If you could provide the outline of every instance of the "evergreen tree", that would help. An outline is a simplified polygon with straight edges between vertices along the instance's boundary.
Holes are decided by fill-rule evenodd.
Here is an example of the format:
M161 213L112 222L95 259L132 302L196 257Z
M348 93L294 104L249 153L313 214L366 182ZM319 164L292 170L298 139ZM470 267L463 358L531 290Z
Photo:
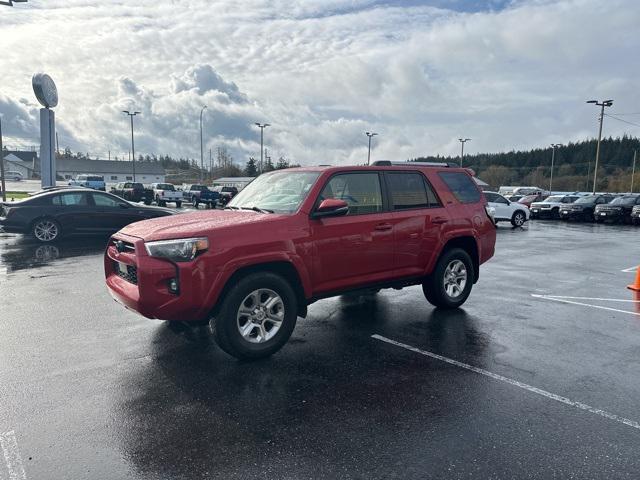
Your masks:
M280 157L277 162L275 168L277 170L289 168L289 163L284 157Z
M257 168L255 159L252 157L250 157L246 164L245 168L244 169L244 175L249 177L253 177L257 176Z
M267 156L265 160L264 165L263 172L269 172L275 170L275 168L273 164L270 156Z

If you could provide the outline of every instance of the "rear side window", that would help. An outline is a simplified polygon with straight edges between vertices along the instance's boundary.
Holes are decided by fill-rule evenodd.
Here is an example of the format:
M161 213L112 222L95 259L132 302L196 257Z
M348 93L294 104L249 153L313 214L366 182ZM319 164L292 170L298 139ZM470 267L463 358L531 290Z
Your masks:
M319 199L338 199L346 201L349 206L349 210L348 215L356 215L376 213L383 211L383 203L379 175L376 173L354 173L350 174L340 174L332 177L324 188Z
M52 197L52 204L55 205L64 206L83 205L87 205L87 199L86 194L82 193L67 193Z
M471 177L465 173L459 172L440 172L439 175L454 195L458 201L464 204L475 203L479 201L481 197L480 191Z
M400 173L394 172L385 173L391 198L391 202L393 210L399 210L434 207L439 204L437 198L430 187L426 182L422 174L415 172Z

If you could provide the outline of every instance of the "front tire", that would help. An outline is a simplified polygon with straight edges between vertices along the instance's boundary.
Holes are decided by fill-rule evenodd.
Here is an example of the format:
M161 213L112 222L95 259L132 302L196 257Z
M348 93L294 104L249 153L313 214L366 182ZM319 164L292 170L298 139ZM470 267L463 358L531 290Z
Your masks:
M443 253L439 259L431 275L428 276L422 286L424 295L429 302L433 305L440 308L449 309L457 308L464 304L470 294L474 280L474 270L473 263L469 255L466 251L459 248L453 248Z
M245 276L227 293L215 318L211 320L210 324L215 340L223 351L239 359L250 360L268 357L278 351L288 340L294 330L297 319L297 301L295 293L290 284L279 275L268 272L259 272Z
M46 218L37 220L32 226L31 231L34 238L40 242L45 243L50 243L60 238L61 234L61 228L59 223L52 219Z
M515 227L522 227L526 221L526 216L524 212L520 210L517 210L513 215L511 221L512 225Z

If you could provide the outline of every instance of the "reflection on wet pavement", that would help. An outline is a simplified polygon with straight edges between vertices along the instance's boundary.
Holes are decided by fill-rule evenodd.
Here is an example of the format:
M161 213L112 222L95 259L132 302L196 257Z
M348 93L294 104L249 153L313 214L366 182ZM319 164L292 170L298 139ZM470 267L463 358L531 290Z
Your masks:
M0 233L0 274L9 274L16 271L40 267L52 264L57 260L97 254L103 253L109 236L76 237L50 244L43 244L24 236L4 233Z

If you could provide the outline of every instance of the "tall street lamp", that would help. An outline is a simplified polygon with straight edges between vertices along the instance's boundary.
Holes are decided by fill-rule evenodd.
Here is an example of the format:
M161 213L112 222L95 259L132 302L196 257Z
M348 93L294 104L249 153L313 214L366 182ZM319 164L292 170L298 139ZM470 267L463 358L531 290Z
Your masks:
M264 151L264 130L265 128L270 126L270 124L266 123L260 124L262 123L256 122L255 121L255 125L256 125L260 128L261 132L261 143L260 154L261 152L260 161L260 173L264 172L263 171Z
M604 108L612 106L613 100L605 100L601 102L594 100L587 101L586 103L594 104L601 107L601 110L599 118L599 133L598 137L595 164L593 186L593 193L596 193L597 176L599 160L600 149L602 130L603 126Z
M378 133L372 132L365 132L368 138L368 154L367 165L370 165L371 149L371 143L372 137L378 135Z
M141 113L138 111L131 112L127 111L123 111L121 112L126 114L130 117L131 127L131 145L132 159L133 179L134 183L136 181L135 166L135 157L134 136L133 121L133 117Z
M203 180L204 165L203 158L203 111L208 108L205 104L201 109L200 114L200 135L201 157L201 162L200 181L202 184Z
M473 139L467 138L460 138L458 139L461 143L461 153L460 162L460 166L461 168L463 164L464 150L464 146L466 142L471 140Z
M553 173L555 156L555 152L556 148L563 146L562 144L551 144L552 148L551 172L550 175L549 192L553 192L552 191Z

